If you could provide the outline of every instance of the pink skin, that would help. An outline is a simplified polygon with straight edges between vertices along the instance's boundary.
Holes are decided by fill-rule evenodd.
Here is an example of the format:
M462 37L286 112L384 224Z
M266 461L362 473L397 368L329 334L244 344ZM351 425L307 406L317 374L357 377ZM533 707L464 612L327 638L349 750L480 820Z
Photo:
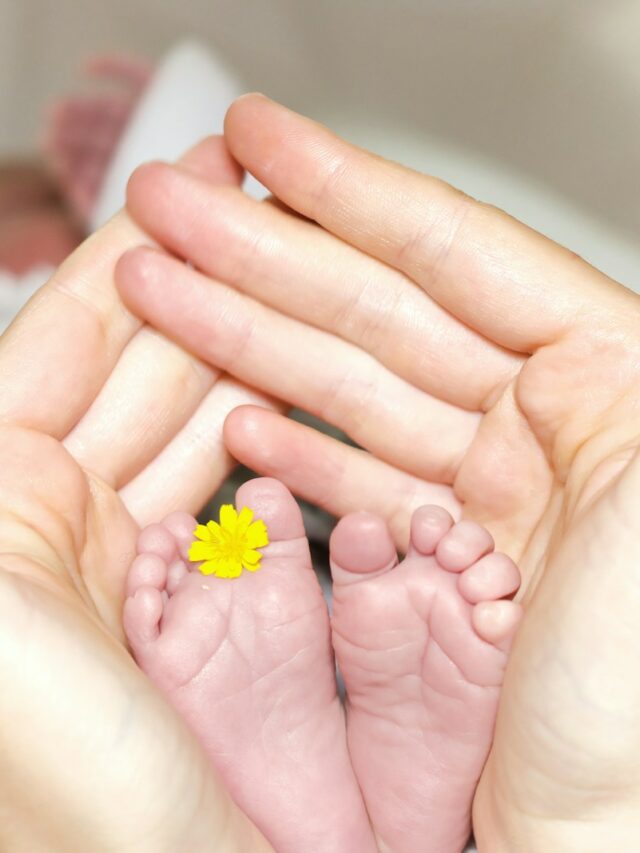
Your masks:
M340 521L331 538L331 553L334 584L333 645L348 694L347 722L349 751L381 849L404 853L427 849L432 853L455 853L463 848L470 834L472 798L490 748L508 650L521 615L521 606L503 598L516 592L520 584L519 570L508 557L493 552L493 539L483 527L465 520L455 524L447 511L428 505L417 510L412 517L410 546L407 557L399 566L392 537L383 519L368 513L351 514Z
M256 823L278 851L417 851L429 840L429 852L450 853L461 850L469 834L471 800L490 745L507 653L520 615L520 606L504 598L518 590L520 575L510 558L492 553L493 541L484 528L465 520L455 525L449 513L438 507L423 507L413 515L409 555L400 566L390 534L381 518L364 512L345 517L336 527L331 542L334 588L333 643L348 692L348 755L342 711L337 700L327 614L311 565L300 513L288 490L276 480L260 479L244 485L237 494L237 507L248 505L267 523L271 539L260 571L232 581L204 577L185 561L196 521L183 512L143 529L128 579L123 623L137 660L192 727L238 803ZM378 849L369 826L358 782L376 832Z
M238 509L248 504L268 526L271 543L265 550L261 570L230 581L204 576L184 561L197 522L185 513L175 513L140 533L137 556L129 572L123 624L137 661L192 727L238 805L251 817L279 853L352 853L374 853L377 849L347 751L343 711L337 695L327 609L311 563L300 510L285 486L274 480L260 478L242 486L235 499Z

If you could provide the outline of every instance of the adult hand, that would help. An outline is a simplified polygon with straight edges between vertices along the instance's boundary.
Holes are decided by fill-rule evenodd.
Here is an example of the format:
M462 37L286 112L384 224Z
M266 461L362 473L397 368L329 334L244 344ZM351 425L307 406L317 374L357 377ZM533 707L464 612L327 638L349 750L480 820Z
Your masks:
M493 208L482 205L441 182L384 161L344 143L319 126L255 95L237 101L228 114L226 132L233 155L306 221L277 206L255 202L234 188L215 187L177 167L149 163L133 175L128 200L131 213L168 250L189 259L213 281L154 249L129 252L119 267L119 290L136 312L213 364L342 428L369 453L346 447L278 417L255 410L238 412L230 420L226 438L234 455L258 471L279 477L304 496L339 515L356 507L379 511L392 522L399 544L404 543L409 512L425 500L464 505L465 513L489 524L501 543L531 571L532 535L537 546L548 538L558 516L569 471L580 454L579 475L568 484L570 505L589 499L591 472L609 456L608 444L583 446L592 432L603 427L602 416L634 384L636 363L625 330L634 344L637 298L570 253ZM594 362L607 379L594 391Z
M229 469L230 461L221 443L221 425L228 410L239 403L259 398L145 327L124 309L112 284L115 261L126 248L147 240L123 213L79 248L28 305L0 341L0 680L0 848L15 851L85 851L268 850L268 845L230 801L189 732L132 661L125 649L120 618L125 573L134 553L138 527L179 507L198 509ZM220 140L211 139L192 151L184 160L184 167L218 182L237 183L241 175Z
M410 511L421 502L461 503L464 513L490 526L501 548L519 560L525 579L526 618L509 666L493 754L485 774L477 831L490 850L513 849L514 839L530 839L530 849L579 849L582 841L610 838L615 826L620 849L637 834L637 802L622 789L640 781L630 758L640 746L637 722L638 680L629 676L640 657L635 618L640 558L633 512L640 482L639 445L640 300L574 255L494 209L474 201L441 182L378 159L339 140L323 128L258 96L237 101L227 117L226 134L232 154L288 207L252 202L235 189L217 189L177 168L154 163L139 170L130 184L129 208L136 219L168 250L193 262L205 275L156 250L135 250L119 265L119 290L137 313L208 361L266 392L308 409L345 430L364 450L350 448L256 408L236 411L227 421L226 440L235 456L262 474L277 476L299 493L339 514L356 508L385 514L402 546ZM588 826L575 846L552 833L578 825L586 814ZM610 741L612 719L624 754ZM594 632L594 601L603 609Z

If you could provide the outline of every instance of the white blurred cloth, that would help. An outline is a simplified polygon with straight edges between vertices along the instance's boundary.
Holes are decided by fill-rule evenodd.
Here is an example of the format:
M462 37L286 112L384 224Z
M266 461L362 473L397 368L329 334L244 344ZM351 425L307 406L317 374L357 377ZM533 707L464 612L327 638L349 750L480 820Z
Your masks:
M208 135L222 133L225 114L230 103L243 92L242 84L215 53L197 42L191 40L180 43L170 51L158 67L147 89L143 95L121 139L108 171L91 221L94 229L100 227L124 205L128 178L137 166L150 160L174 161L189 148ZM266 193L256 181L245 183L245 190L258 198Z

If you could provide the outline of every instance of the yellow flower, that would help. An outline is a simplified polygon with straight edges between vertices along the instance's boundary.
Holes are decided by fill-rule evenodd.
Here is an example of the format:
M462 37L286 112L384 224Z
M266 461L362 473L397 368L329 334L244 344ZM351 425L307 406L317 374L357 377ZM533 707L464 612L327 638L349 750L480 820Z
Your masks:
M259 569L262 555L255 549L267 546L269 542L266 525L262 520L253 521L254 512L245 506L239 514L232 505L226 504L220 508L220 522L210 521L205 525L198 525L194 533L196 539L189 548L188 559L192 562L203 561L199 569L205 575L213 574L223 578L234 578L240 576L243 568L252 572Z

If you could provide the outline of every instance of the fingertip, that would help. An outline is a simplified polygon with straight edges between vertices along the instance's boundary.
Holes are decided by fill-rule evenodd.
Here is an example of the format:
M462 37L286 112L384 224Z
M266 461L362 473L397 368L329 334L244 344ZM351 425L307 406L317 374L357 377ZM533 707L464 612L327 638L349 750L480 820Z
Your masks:
M231 103L226 112L224 120L224 124L225 136L228 130L232 130L238 120L243 120L249 111L255 109L256 105L262 102L268 102L270 99L262 93L257 91L244 93L239 96Z
M181 157L176 165L197 177L219 186L241 186L244 176L244 169L233 157L223 136L219 135L211 135L194 146Z
M239 451L248 447L255 449L257 443L262 447L265 443L265 418L272 414L269 410L253 404L245 404L232 409L227 416L223 425L223 436L226 447L235 456L234 449Z
M141 295L141 291L144 286L155 286L158 282L158 259L162 254L161 250L148 246L138 246L128 250L117 260L114 271L114 276L116 287L127 303L137 305Z
M140 165L133 171L128 180L126 188L126 201L127 207L135 210L140 202L148 201L148 197L150 193L155 192L159 182L163 180L167 172L170 167L168 163L160 160L151 160Z
M224 121L224 134L232 154L242 163L243 152L254 150L256 135L259 135L261 140L269 133L269 117L264 112L280 108L278 104L259 92L253 92L242 95L233 102L228 109Z

